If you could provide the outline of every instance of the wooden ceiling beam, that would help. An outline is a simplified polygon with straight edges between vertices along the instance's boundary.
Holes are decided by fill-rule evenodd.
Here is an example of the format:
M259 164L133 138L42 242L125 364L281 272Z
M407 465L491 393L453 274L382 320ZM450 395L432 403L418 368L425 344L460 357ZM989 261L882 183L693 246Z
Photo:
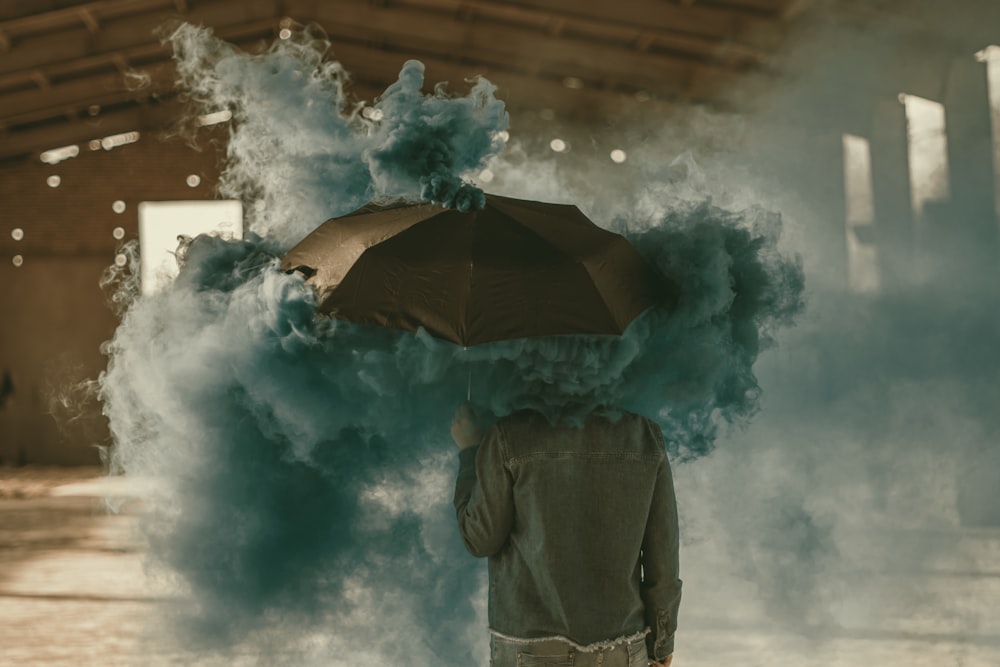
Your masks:
M690 84L695 80L707 85L730 86L741 76L741 72L698 61L594 44L579 40L554 38L544 34L533 34L496 24L475 23L464 27L452 18L453 25L437 20L437 30L431 30L426 17L406 11L388 8L380 11L356 11L351 13L320 10L316 16L320 24L328 27L328 34L338 42L385 39L399 53L407 53L418 59L426 55L462 63L481 63L489 67L562 80L567 77L574 77L589 85L609 80L617 81L625 86L670 96L685 97L691 95Z
M773 43L776 38L784 36L784 29L779 21L762 18L753 14L730 8L717 8L699 5L687 7L668 3L662 0L617 0L613 2L593 2L582 4L577 0L519 0L515 3L499 3L492 0L396 0L393 4L429 7L452 11L461 4L479 8L484 12L489 12L491 7L498 11L512 5L529 10L567 17L571 20L583 19L617 25L641 26L670 33L704 37L716 40L732 40L750 46Z
M790 21L804 14L812 8L813 0L786 0L785 6L781 12L782 18L786 21Z
M108 61L114 65L120 74L125 75L130 71L130 67L129 63L130 59L128 54L121 52L116 52L108 55Z
M34 81L38 88L42 90L48 90L51 86L51 80L40 70L34 70L30 73L32 81Z
M436 82L451 81L454 92L463 92L460 84L476 74L484 76L498 87L497 94L511 111L551 109L559 119L573 120L602 118L606 119L635 113L640 105L651 116L665 113L673 107L670 102L652 100L640 102L632 95L587 89L569 90L562 83L490 68L478 68L433 57L425 57L421 59L427 68L424 90L429 92ZM368 81L395 81L407 56L353 43L334 41L333 50L337 58L352 75ZM349 93L357 95L349 86Z
M6 91L13 89L24 88L32 84L33 80L33 72L41 70L23 70L5 75L0 75L0 96Z
M354 11L333 11L327 3L292 2L286 5L300 14L317 5L328 7L309 17L333 27L332 34L339 39L391 39L401 50L416 49L415 55L430 54L439 57L475 62L485 60L489 64L532 73L542 70L551 77L573 76L592 82L617 81L624 85L673 95L705 98L705 92L715 86L720 89L730 88L737 75L725 69L683 59L590 43L580 40L547 37L544 33L534 35L498 24L480 23L467 24L454 19L442 30L441 18L390 6L378 11L358 2L336 2L340 10L352 6ZM151 48L148 35L163 18L145 16L112 22L104 26L97 37L105 38L99 47L108 47L127 42L129 36L140 45L136 47L106 52L69 61L75 65L52 65L47 70L35 69L48 79L95 67L122 56L126 59L165 57L168 52L154 43ZM203 6L201 15L189 17L217 20L236 4L251 15L267 14L272 6L271 0L260 0L253 8L243 2L221 2ZM27 102L15 94L8 116L25 114ZM59 35L60 44L75 46L74 52L87 51L90 47L76 44L66 35ZM83 90L74 84L64 89L68 99L80 99L72 90ZM276 20L269 16L251 25L257 29ZM51 108L51 98L44 98L33 109ZM218 30L220 37L231 39L230 28L223 27ZM519 59L524 52L533 54L532 63ZM488 48L469 49L467 44L496 45ZM14 72L2 80L23 80ZM107 84L98 80L96 91ZM64 99L60 93L53 93L52 98Z
M595 80L608 73L617 71L614 59L628 57L628 52L593 44L589 50L581 50L575 40L556 39L487 23L464 24L459 21L438 19L436 29L430 31L427 17L404 10L398 11L388 8L375 12L362 9L348 15L322 9L314 16L325 27L336 44L346 41L384 41L392 44L396 53L409 53L416 57L426 54L450 60L481 63L534 74L545 72L550 76L573 76ZM664 59L655 66L646 61L646 71L659 71L653 82L671 82L684 75L693 64ZM639 59L644 59L644 54L637 54Z
M94 0L35 0L18 2L9 0L5 2L0 2L0 23L15 20L30 15L34 15L47 12L65 10L70 4L85 4Z
M134 60L148 61L156 58L163 59L170 56L169 48L157 43L123 52L107 53L69 61L41 69L27 71L23 70L0 76L0 95L11 94L2 92L13 89L23 88L25 83L44 76L46 80L56 79L61 80L76 78L82 73L97 75L100 71L115 68L122 73L128 69L128 62Z
M582 13L570 14L555 12L545 6L532 6L487 0L399 0L393 5L399 7L413 7L439 13L455 13L455 7L467 4L476 7L479 19L486 19L530 27L553 24L560 25L559 34L571 32L588 39L613 40L624 42L635 42L640 34L652 35L658 43L673 51L711 58L719 54L720 38L713 36L708 36L677 30L672 26L658 27L645 22L635 23ZM728 39L725 58L736 58L745 62L763 62L767 60L767 53L758 48Z
M38 70L21 70L0 76L0 91L11 88L22 87L25 81L30 81L32 72L42 72L48 77L54 79L69 79L82 73L93 72L113 66L122 72L128 71L130 62L148 62L169 59L172 54L171 46L163 44L157 40L148 40L135 47L102 53L53 64ZM243 42L249 37L260 37L273 33L277 24L272 18L265 20L219 28L217 34L222 38L230 41Z
M167 7L171 0L101 0L96 2L83 2L57 9L49 9L39 8L29 14L0 22L0 30L6 31L14 37L48 31L60 30L78 27L81 22L81 13L88 13L96 20L119 17L153 11Z
M136 71L144 78L148 77L149 85L139 91L128 88L122 76L118 73L77 79L70 82L52 85L43 90L32 90L4 95L3 122L7 127L57 115L66 109L83 109L93 104L106 105L124 101L170 88L174 82L175 70L172 63L166 62Z
M525 111L552 110L557 120L569 121L599 117L627 117L662 118L673 109L671 103L653 100L640 102L633 96L582 89L569 91L559 83L509 73L486 71L490 79L500 87L499 94L515 117ZM157 131L177 122L185 112L184 107L172 99L172 90L160 97L158 104L137 104L127 108L101 112L97 117L81 119L78 115L69 120L8 131L0 145L0 159L6 159L58 146L84 143L92 139L128 131ZM343 43L333 45L338 57L353 74L347 92L353 99L372 100L384 91L385 83L394 81L406 56L368 47ZM469 66L427 58L427 91L437 80L464 81L471 73Z
M722 95L736 105L742 68L722 66L706 60L729 49L763 53L710 33L724 28L738 32L760 21L743 13L673 5L672 11L708 10L714 21L695 29L682 21L664 28L664 3L650 0L621 0L625 10L604 21L607 6L587 5L581 10L567 0L504 2L481 0L396 0L378 8L360 0L204 0L188 7L187 21L214 26L220 38L236 42L239 36L270 37L277 29L281 10L303 23L314 19L328 26L335 56L351 74L353 95L372 98L396 78L403 61L416 56L427 64L427 90L436 81L460 82L481 73L495 83L511 111L551 109L558 118L596 120L635 114L651 116L671 111L671 98L715 101ZM34 148L64 144L56 128L81 126L80 113L92 104L112 105L136 98L137 92L125 88L121 75L108 72L110 64L127 71L131 62L140 61L153 72L152 85L140 94L172 95L173 73L168 50L151 38L153 29L176 14L176 0L123 0L83 4L100 25L93 35L76 14L76 28L14 41L12 51L0 59L0 89L50 84L46 90L18 90L3 96L3 125L13 128L1 143L25 147L31 138L47 137ZM693 52L690 57L663 52L669 39ZM659 93L668 100L638 101L635 91ZM628 23L643 10L658 10L639 24ZM132 11L140 6L153 9L145 14ZM112 17L111 4L122 10ZM66 114L71 122L54 120Z
M78 10L78 15L88 30L92 34L97 33L101 26L99 20L85 7Z
M155 48L161 45L152 45L128 52L105 54L99 57L105 66L114 64L118 70L116 74L100 73L56 83L46 92L35 90L10 93L3 96L3 114L0 118L0 123L7 126L37 122L63 114L66 106L78 112L93 104L104 105L116 103L142 95L167 92L173 85L175 71L169 49ZM271 34L275 25L273 21L267 20L227 28L220 36L239 47L249 47L257 43L259 36L265 33ZM147 69L151 76L153 86L140 91L130 90L126 85L124 75L129 76ZM148 62L139 68L130 67L129 62L145 55L160 55L156 62Z
M86 27L38 35L14 43L13 47L0 61L0 75L24 69L33 69L65 61L142 46L156 40L155 31L167 21L182 18L172 10L172 3L167 11L158 11L105 21L100 30L93 34ZM219 31L229 26L264 20L272 20L277 23L277 0L217 0L213 2L196 6L184 18L187 22L216 27Z
M724 3L720 2L714 6L718 9L730 9L734 11L745 12L749 14L767 19L774 18L781 18L781 14L786 3L785 0L724 0ZM708 7L703 4L702 7Z
M53 123L21 131L8 132L0 144L0 159L8 159L60 146L82 143L81 150L86 149L86 143L91 140L125 132L159 130L177 119L181 105L171 102L166 104L146 105L137 104L129 108L117 110L84 120L76 119L67 122Z

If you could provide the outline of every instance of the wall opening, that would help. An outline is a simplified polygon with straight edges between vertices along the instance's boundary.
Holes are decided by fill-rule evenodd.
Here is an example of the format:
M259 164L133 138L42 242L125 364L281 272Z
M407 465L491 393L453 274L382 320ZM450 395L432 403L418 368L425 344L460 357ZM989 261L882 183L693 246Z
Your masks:
M918 259L929 250L928 246L928 205L944 202L950 198L950 181L944 104L909 94L901 94L900 99L905 106L907 125L909 172L911 191L911 203L914 215L914 236Z
M143 295L154 294L169 285L178 273L175 255L179 236L196 236L200 234L216 234L239 239L243 236L242 203L234 200L180 201L141 202L138 207L140 262L140 282Z
M878 261L878 248L876 244L874 204L870 142L863 137L845 134L843 140L845 199L846 217L845 221L848 281L849 287L853 292L868 293L879 291L880 277Z

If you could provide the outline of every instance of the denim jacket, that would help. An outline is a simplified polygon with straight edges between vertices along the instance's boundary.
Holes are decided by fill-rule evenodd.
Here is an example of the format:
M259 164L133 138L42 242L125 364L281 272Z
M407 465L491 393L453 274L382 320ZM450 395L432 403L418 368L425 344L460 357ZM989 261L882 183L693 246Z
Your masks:
M478 557L488 557L490 632L523 639L550 637L563 638L585 650L593 650L645 632L649 657L660 661L672 652L680 598L678 521L672 477L660 428L648 419L632 413L590 414L582 428L550 425L539 413L521 412L499 420L477 446L462 451L454 501L461 535L469 552Z

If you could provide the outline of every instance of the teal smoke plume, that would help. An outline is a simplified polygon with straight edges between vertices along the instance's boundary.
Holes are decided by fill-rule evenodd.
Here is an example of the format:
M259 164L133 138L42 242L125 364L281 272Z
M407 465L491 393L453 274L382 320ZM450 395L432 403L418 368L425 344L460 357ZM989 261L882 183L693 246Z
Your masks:
M159 481L145 524L154 562L174 575L187 599L173 626L189 647L223 651L248 644L276 655L352 655L348 663L476 664L483 653L483 564L468 557L456 532L450 499L456 458L447 425L472 373L474 398L499 416L528 406L558 419L574 419L596 404L615 404L651 415L666 428L674 453L691 458L711 450L720 424L746 421L756 409L760 391L752 368L758 355L801 308L803 280L799 263L777 252L780 218L761 210L728 212L707 204L677 205L651 225L625 219L607 222L627 234L655 267L680 289L680 306L669 312L652 309L637 319L622 338L562 337L509 341L463 349L426 335L368 328L315 316L315 295L301 277L280 272L277 257L319 223L378 197L422 197L460 208L476 206L482 193L462 179L501 149L508 118L489 83L479 79L466 96L421 92L423 67L411 60L366 119L346 102L344 73L317 39L285 40L262 55L244 55L200 29L183 26L172 35L182 84L202 112L229 107L235 114L220 194L245 201L250 229L242 242L201 235L179 249L180 275L167 292L132 300L110 344L101 390L114 438L112 468ZM123 294L137 294L124 275Z

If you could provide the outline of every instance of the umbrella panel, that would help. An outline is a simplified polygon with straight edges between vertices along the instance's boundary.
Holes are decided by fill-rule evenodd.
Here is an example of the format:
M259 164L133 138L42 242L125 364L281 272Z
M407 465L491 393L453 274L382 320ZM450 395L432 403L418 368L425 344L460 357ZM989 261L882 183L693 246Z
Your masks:
M446 210L369 249L358 260L320 309L342 319L413 330L422 325L434 335L467 345L508 338L586 331L596 333L621 333L583 265L530 230L487 210L473 216Z
M410 330L423 326L432 334L465 345L510 338L564 334L620 334L645 307L671 299L658 279L629 241L594 224L574 206L534 202L487 195L486 208L475 212L450 211L433 204L370 206L344 217L328 221L289 252L281 263L286 270L301 269L320 292L320 311L342 319Z

